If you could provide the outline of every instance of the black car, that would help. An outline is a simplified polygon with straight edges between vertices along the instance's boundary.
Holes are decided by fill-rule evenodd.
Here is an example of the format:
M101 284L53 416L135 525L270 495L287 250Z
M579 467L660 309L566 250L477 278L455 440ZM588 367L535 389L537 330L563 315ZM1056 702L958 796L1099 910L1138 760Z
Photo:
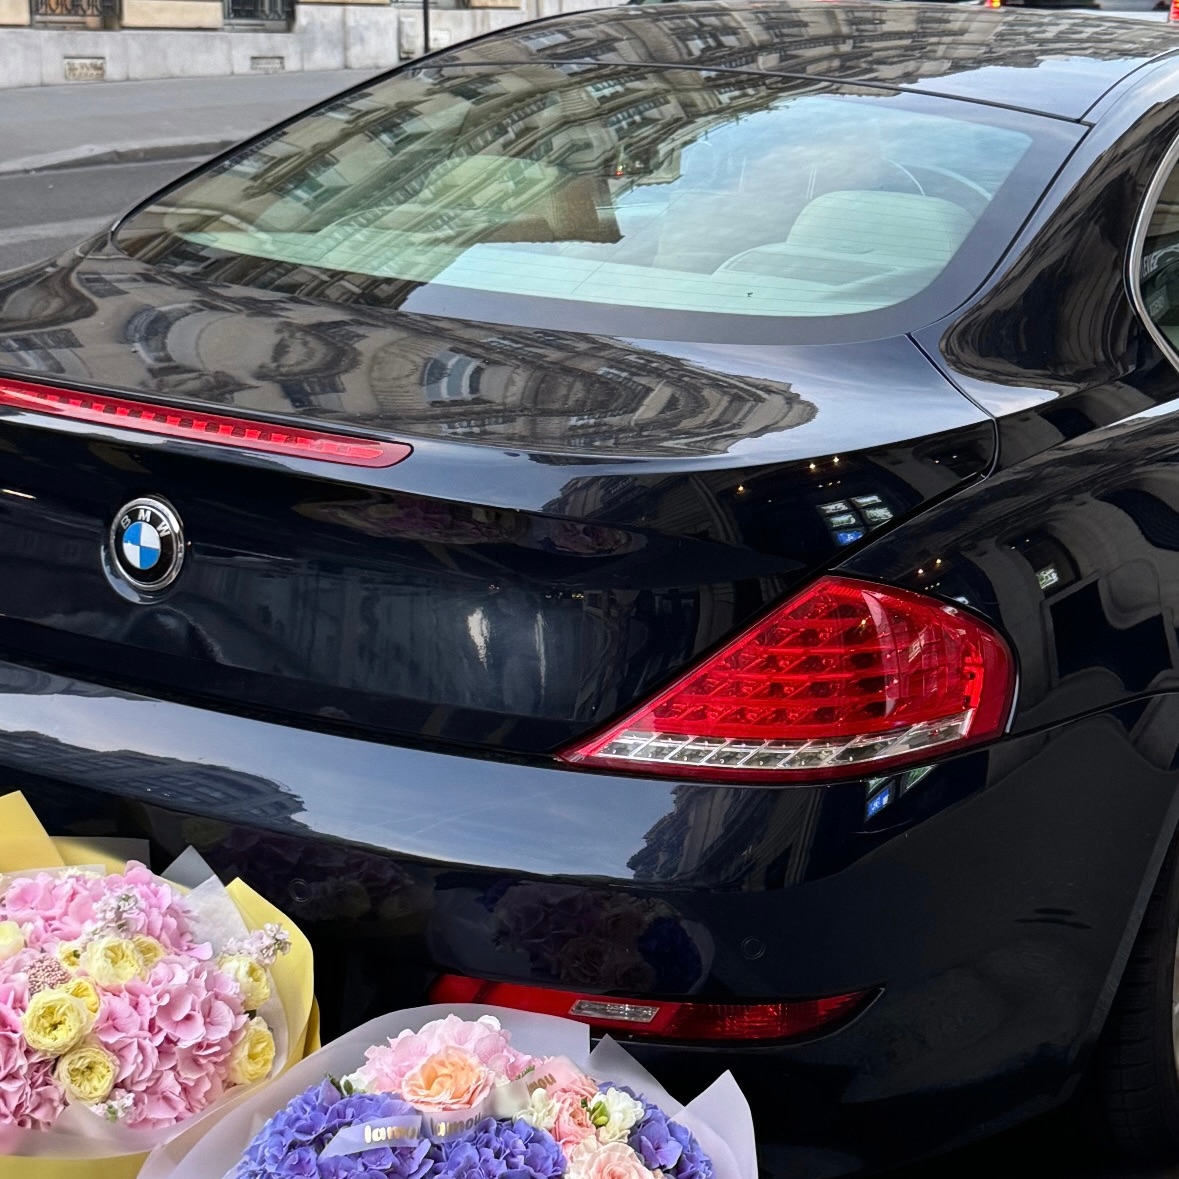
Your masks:
M52 830L150 838L157 865L192 843L223 875L243 874L307 928L317 948L317 987L331 1029L429 997L568 1013L624 1039L685 1093L731 1065L755 1103L766 1174L815 1177L878 1167L987 1134L1085 1093L1125 1151L1175 1158L1179 1137L1174 1007L1179 877L1179 32L1132 21L901 3L700 2L585 12L518 26L422 59L343 94L201 168L63 258L0 277L0 783L24 790Z

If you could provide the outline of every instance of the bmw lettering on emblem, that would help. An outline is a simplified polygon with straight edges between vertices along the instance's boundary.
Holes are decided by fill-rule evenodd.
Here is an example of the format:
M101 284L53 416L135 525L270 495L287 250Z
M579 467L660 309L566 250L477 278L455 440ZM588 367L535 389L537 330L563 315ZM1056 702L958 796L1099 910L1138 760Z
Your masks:
M120 510L111 528L109 540L110 559L119 575L137 589L150 592L161 590L174 582L180 571L184 556L184 540L181 522L175 511L162 500L147 497L131 501Z

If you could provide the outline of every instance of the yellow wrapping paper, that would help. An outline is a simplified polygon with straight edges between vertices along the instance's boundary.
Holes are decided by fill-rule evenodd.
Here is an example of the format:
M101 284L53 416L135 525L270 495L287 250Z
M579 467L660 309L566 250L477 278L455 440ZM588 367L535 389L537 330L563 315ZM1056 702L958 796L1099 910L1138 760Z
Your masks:
M271 968L272 981L286 1013L290 1035L286 1068L320 1047L318 1009L313 996L313 961L311 947L304 934L282 913L238 878L226 888L251 930L272 921L282 925L290 933L291 952L278 958ZM124 864L82 839L49 837L21 793L0 796L0 874L74 866L101 866L110 872L122 871ZM131 1179L138 1174L147 1154L138 1154L89 1159L67 1159L0 1156L0 1179Z

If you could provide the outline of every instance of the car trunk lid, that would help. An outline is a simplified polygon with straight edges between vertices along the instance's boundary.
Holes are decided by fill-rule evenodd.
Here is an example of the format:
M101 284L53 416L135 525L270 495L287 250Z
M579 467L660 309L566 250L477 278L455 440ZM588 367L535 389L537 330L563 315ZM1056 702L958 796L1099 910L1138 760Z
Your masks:
M164 406L409 445L413 454L394 465L371 468L229 447L7 408L0 423L0 651L149 691L321 725L358 727L380 738L450 743L541 756L628 706L849 546L985 471L993 456L993 423L947 383L906 337L841 346L707 345L634 341L344 307L168 277L109 250L0 282L0 373L57 388L99 390ZM163 594L139 594L111 568L111 525L141 496L171 505L185 529L184 569Z

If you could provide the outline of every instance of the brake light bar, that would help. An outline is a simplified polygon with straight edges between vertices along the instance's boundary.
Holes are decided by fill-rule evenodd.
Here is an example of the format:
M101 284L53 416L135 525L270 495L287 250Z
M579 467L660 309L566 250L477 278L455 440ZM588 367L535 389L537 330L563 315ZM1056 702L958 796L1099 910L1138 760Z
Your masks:
M102 394L91 393L0 377L0 406L62 418L253 451L368 468L389 467L407 458L413 452L409 444L349 436L235 416L199 411Z
M997 737L1006 729L1014 690L1014 662L1006 643L994 628L958 607L912 591L829 575L812 584L611 727L557 755L567 763L635 772L736 782L809 780L856 777L919 762Z
M876 993L873 989L823 998L764 1003L714 1003L685 1000L626 999L445 974L438 978L429 991L431 1003L478 1003L564 1017L587 1023L603 1032L622 1032L632 1036L670 1040L739 1042L780 1041L830 1029L863 1009Z

